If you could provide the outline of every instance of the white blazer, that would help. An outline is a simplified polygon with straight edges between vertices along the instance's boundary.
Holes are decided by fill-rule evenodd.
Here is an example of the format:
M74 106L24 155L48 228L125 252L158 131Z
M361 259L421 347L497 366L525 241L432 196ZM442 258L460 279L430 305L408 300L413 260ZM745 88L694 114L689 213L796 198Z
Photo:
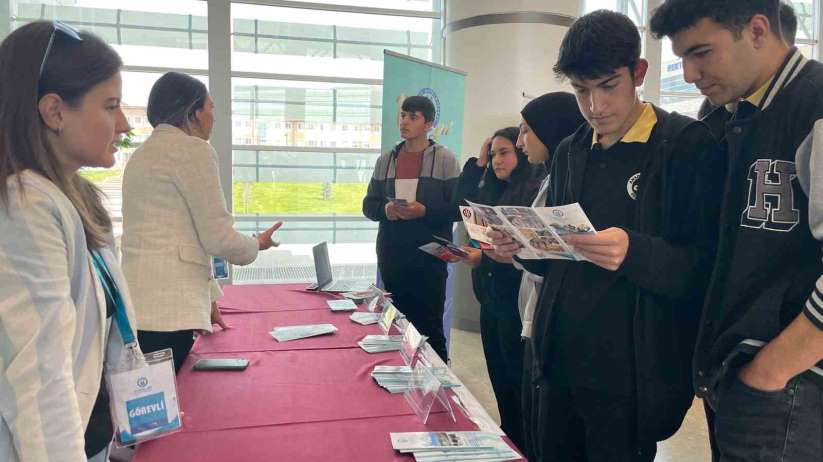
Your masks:
M16 176L8 179L9 211L0 210L0 377L0 461L85 461L84 434L101 382L105 358L107 370L115 366L124 350L122 338L116 328L109 329L104 291L94 272L81 220L71 202L52 182L28 170L19 175L24 187L22 195ZM122 294L133 330L135 323L128 290L116 257L112 235L108 247L99 250Z
M172 125L159 124L142 146L135 151L125 168L123 187L123 235L122 240L123 270L131 288L139 329L151 331L172 331L194 329L211 330L210 312L212 297L210 293L216 285L212 278L211 255L219 256L234 264L248 264L255 260L259 245L257 239L235 231L233 217L227 210L219 179L216 152L205 140L188 135Z

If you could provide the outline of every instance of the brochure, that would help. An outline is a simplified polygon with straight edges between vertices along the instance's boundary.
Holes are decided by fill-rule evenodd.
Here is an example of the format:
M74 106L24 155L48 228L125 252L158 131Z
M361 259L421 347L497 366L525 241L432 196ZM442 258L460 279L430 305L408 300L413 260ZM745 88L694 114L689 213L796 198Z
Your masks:
M355 311L357 308L355 302L350 299L341 299L337 300L327 300L327 304L331 310L335 312L344 311Z
M469 255L466 251L450 241L447 240L435 235L432 235L436 242L431 242L419 247L419 249L435 257L448 263L452 263L461 261Z
M488 206L467 201L470 206L460 206L461 215L470 237L479 243L483 249L491 249L491 240L486 233L490 230L496 230L508 234L523 247L518 256L523 259L556 259L582 261L588 260L582 255L574 252L573 248L563 240L567 235L596 234L594 227L578 203L554 207Z

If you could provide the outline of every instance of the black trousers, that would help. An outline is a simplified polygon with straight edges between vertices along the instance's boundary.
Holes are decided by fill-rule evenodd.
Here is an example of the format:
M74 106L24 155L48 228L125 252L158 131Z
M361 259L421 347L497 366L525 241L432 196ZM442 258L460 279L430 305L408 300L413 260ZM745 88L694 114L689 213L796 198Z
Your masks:
M567 387L552 385L545 396L549 400L541 405L541 411L545 411L543 423L545 431L540 435L542 450L540 460L555 462L577 461L594 462L653 462L656 452L656 443L650 441L638 446L637 433L636 400L632 397L614 396L603 390L571 389Z
M381 265L380 271L387 290L391 292L394 304L418 330L421 334L428 337L428 342L444 361L448 361L448 356L443 326L443 320L447 271L445 263L439 261L421 252L422 256L432 261L430 262L418 257L410 264L402 266L390 265Z
M143 352L151 352L169 348L173 349L173 356L175 372L179 371L182 365L189 353L194 343L194 330L189 330L171 331L167 332L159 331L148 331L138 330L138 341Z
M652 462L656 454L656 441L639 441L637 435L637 398L610 392L607 387L597 390L570 386L567 377L559 370L551 371L549 375L535 374L532 343L528 341L525 346L523 386L524 440L528 460L534 462Z
M480 318L481 337L488 371L501 419L501 428L520 449L524 450L522 400L523 354L523 343L521 339L522 324L518 312L517 306L499 306L492 303L481 305Z

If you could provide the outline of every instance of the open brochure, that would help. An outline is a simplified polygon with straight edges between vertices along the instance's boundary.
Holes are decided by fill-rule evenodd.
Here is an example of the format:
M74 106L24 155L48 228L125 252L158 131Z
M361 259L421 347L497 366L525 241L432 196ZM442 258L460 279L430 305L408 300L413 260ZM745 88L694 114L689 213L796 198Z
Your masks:
M557 259L583 261L588 259L577 253L563 240L564 236L578 234L596 234L594 227L578 203L554 207L490 206L467 201L470 206L460 206L461 215L470 237L480 243L481 248L490 249L491 240L487 235L488 230L492 229L508 234L524 248L517 256L523 259Z

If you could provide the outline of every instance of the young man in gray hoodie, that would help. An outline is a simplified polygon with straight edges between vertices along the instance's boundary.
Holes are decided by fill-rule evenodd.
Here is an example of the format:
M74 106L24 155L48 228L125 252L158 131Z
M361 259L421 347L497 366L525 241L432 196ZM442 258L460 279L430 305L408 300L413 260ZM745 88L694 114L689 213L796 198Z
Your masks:
M422 96L413 96L404 99L398 121L402 142L378 158L363 204L363 212L366 217L379 223L377 242L378 267L387 290L391 292L394 304L421 333L429 337L429 343L444 361L448 359L443 322L447 268L446 263L419 250L418 247L432 241L433 234L451 241L454 210L454 196L460 171L457 159L447 148L429 139L427 134L434 124L435 108L431 100Z

